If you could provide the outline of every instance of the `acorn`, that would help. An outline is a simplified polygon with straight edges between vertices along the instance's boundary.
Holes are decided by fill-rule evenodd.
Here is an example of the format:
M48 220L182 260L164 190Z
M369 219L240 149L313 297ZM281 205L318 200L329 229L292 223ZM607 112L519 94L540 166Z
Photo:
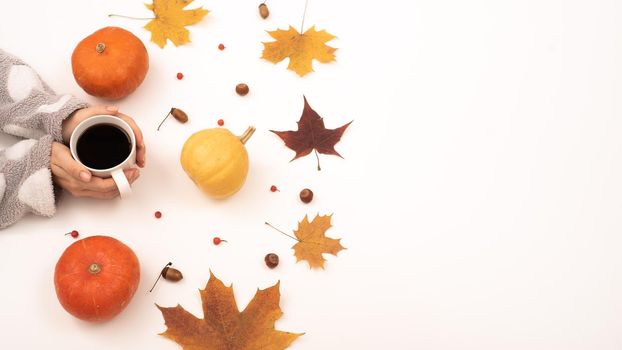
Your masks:
M178 108L175 108L173 107L170 112L171 115L177 120L182 123L186 123L188 121L188 117L186 113L182 110Z
M237 84L235 89L238 94L238 95L243 96L247 95L249 91L249 88L247 84L243 83L238 83L240 84Z
M299 196L302 202L306 203L310 203L312 201L313 197L313 191L307 188L305 188L300 192Z
M264 259L266 265L271 269L273 269L278 266L279 262L279 258L277 254L274 253L270 253L266 255Z
M158 132L160 128L164 122L171 115L182 124L187 122L188 121L188 117L186 113L182 110L178 108L173 107L167 114L165 117L158 126L157 130Z
M265 19L269 16L269 11L268 6L264 3L259 4L259 13L262 18Z
M167 266L162 270L161 274L164 279L174 282L181 281L179 280L183 279L183 275L180 271L176 269L171 267L167 263Z
M177 282L183 279L183 275L180 271L176 269L171 267L172 263L173 262L168 262L162 270L151 289L148 291L150 292L153 290L161 277L169 281L173 282Z

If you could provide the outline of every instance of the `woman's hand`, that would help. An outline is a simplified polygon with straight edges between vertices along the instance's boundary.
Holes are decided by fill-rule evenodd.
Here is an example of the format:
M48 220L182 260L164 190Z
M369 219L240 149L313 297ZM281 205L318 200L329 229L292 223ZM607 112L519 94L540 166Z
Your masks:
M81 109L76 111L68 118L63 121L62 128L62 135L64 142L68 144L72 133L79 123L88 118L98 115L110 115L118 117L128 123L134 132L136 140L136 162L138 166L142 168L145 166L146 156L146 149L142 133L140 129L132 118L119 112L117 106L95 106Z
M52 145L51 166L53 182L77 197L87 197L103 199L109 199L120 195L117 186L112 178L103 179L92 175L86 168L74 160L68 147L55 141ZM63 121L62 128L62 137L65 142L69 143L71 135L78 124L84 120L97 115L110 115L118 117L128 123L134 132L136 140L136 163L141 168L145 166L146 149L142 133L140 129L132 118L119 112L116 106L96 106L81 109L74 112L70 117ZM140 175L139 169L126 169L124 172L131 185Z
M53 175L53 181L58 185L72 194L77 197L88 197L102 199L110 199L120 195L113 178L104 179L92 176L88 170L74 160L68 147L58 142L53 142L52 146L51 161L51 168ZM124 170L125 175L131 184L139 177L140 173L137 168Z

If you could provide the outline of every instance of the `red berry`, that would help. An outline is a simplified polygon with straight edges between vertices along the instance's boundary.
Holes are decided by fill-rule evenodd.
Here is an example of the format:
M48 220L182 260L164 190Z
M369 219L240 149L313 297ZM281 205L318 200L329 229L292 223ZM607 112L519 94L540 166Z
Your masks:
M274 185L273 185L270 187L270 191L273 192L279 191L278 190L278 188Z
M222 239L218 237L214 237L213 239L213 243L214 245L218 245L223 242L227 242L227 241Z
M70 232L65 234L66 235L71 235L71 237L76 238L79 236L79 232L75 230L74 230Z
M221 51L225 49L224 43L223 45L222 43L218 45L218 49L221 50Z
M154 215L156 217L154 218L160 219L162 217L162 213L160 211L156 211Z
M182 78L184 77L183 73L179 72L176 76L178 80L184 79Z
M224 121L223 119L219 119L217 122L217 123L219 126L223 126L224 125Z

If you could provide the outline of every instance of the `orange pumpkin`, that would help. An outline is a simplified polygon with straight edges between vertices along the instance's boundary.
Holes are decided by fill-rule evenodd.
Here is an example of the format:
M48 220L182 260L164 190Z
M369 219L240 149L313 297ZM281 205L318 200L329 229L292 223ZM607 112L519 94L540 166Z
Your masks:
M67 312L80 319L87 321L103 321L111 319L122 311L128 304L132 298L138 286L140 277L140 269L137 257L129 247L116 239L106 236L93 236L75 242L66 249L60 258L56 266L54 279L57 296L61 304Z
M72 68L74 76L79 86L83 88L87 93L94 96L112 100L120 99L129 95L142 83L147 73L149 66L148 54L144 45L137 37L128 31L117 27L106 27L95 32L81 41L76 47L72 55Z

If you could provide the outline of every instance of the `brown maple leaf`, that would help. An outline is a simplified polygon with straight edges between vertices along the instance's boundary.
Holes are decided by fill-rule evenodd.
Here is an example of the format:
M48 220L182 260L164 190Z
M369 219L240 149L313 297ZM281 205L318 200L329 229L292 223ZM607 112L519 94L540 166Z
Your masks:
M199 319L179 305L169 308L156 305L162 313L167 329L162 335L175 341L186 350L280 350L285 349L302 334L291 333L279 331L274 328L275 322L283 315L279 305L280 296L279 283L262 291L258 289L254 297L243 311L239 312L234 296L232 287L227 287L210 272L210 278L205 289L200 291L203 308L204 318Z
M312 66L312 60L315 59L322 63L328 63L335 60L335 54L336 48L328 46L325 43L334 39L336 37L324 30L317 31L314 26L302 34L290 26L288 30L277 29L277 30L267 32L277 41L269 42L264 42L264 49L262 54L262 58L276 64L289 56L289 62L288 69L295 71L298 75L303 76L308 73L313 71Z
M304 260L308 262L310 268L324 268L324 264L325 260L321 254L328 253L336 256L339 251L345 249L340 242L341 239L335 239L324 236L326 232L331 226L331 219L332 215L321 216L318 214L310 223L307 216L299 223L298 228L294 233L298 241L292 248L298 261Z
M279 131L269 130L276 134L284 141L286 146L296 152L296 154L292 161L301 157L308 155L312 150L316 151L317 164L318 170L321 170L318 153L338 156L343 158L334 148L335 144L340 140L344 132L352 121L336 129L326 129L324 123L323 118L319 116L317 112L312 109L303 95L304 101L304 106L302 115L298 123L298 131Z

